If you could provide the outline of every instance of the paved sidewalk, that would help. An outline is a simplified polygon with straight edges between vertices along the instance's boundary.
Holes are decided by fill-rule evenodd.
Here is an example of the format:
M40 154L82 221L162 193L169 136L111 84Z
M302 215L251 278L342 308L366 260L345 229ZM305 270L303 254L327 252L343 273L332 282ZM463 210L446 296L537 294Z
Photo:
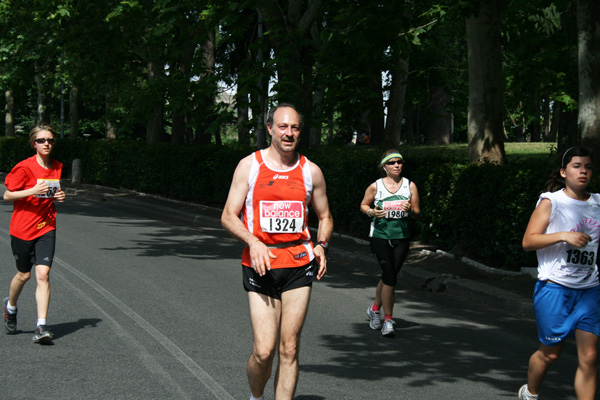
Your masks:
M512 313L517 317L534 318L533 305L531 298L536 280L528 275L506 275L504 271L496 270L480 265L473 265L455 258L450 254L439 252L436 248L418 243L413 243L412 247L401 273L401 279L415 288L430 291L445 291L451 295L461 296L478 303L485 303ZM201 222L219 230L221 209L182 202L131 191L84 184L76 186L63 182L67 195L99 201L126 204L132 207L159 210L164 216L187 224ZM368 242L360 239L334 234L331 243L329 257L341 260L355 266L359 271L361 266L377 272L378 266L369 249ZM365 220L365 230L369 227Z

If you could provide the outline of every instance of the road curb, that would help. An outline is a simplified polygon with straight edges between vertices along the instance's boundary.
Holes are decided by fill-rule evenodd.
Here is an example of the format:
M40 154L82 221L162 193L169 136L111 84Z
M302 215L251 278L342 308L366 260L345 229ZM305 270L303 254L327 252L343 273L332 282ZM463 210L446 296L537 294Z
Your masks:
M534 318L533 305L532 300L509 291L481 283L470 279L462 278L453 274L442 274L428 271L418 267L406 265L401 272L401 278L411 286L417 289L434 292L445 291L452 295L456 295L512 312L521 317ZM348 262L355 262L370 263L378 267L375 259L371 256L354 253L339 249L335 249L336 255L342 257ZM416 250L430 257L436 253L426 250Z

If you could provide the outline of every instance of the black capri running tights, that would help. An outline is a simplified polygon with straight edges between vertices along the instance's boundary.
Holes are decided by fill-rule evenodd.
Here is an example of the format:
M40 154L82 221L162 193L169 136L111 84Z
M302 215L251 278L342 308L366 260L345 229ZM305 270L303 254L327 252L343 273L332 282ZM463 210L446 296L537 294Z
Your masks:
M392 240L372 237L370 240L370 247L373 254L381 267L382 272L381 279L384 284L390 286L396 286L398 278L397 277L404 262L408 254L410 244L408 239L390 239Z

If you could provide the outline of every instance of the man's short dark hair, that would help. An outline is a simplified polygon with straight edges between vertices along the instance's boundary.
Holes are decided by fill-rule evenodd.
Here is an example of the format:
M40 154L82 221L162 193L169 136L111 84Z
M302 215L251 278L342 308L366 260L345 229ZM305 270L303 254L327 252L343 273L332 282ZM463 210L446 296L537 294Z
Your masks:
M304 121L303 120L303 116L298 110L294 104L285 102L282 102L277 105L272 107L269 111L267 117L267 124L272 127L273 125L274 113L280 108L286 107L291 108L299 115L300 123L300 130L302 130Z

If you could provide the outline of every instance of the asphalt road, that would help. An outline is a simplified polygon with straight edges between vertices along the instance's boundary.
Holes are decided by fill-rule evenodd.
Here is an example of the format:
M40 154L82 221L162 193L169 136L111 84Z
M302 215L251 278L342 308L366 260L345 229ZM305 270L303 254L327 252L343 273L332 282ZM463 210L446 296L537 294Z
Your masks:
M57 254L51 274L52 296L48 324L55 334L54 344L46 346L31 343L35 320L34 279L27 284L19 302L19 327L16 335L0 334L0 399L249 399L245 367L252 346L246 294L241 285L240 246L222 231L218 219L207 216L193 219L173 218L178 208L176 203L168 210L99 197L71 195L64 204L58 204ZM430 293L403 286L398 289L396 304L397 337L391 340L368 328L365 310L371 301L378 272L371 267L353 265L332 250L328 275L313 287L312 300L302 336L299 381L295 399L309 400L334 399L516 399L516 391L525 382L528 357L538 347L534 321L443 293ZM568 344L562 357L548 375L543 390L543 399L574 399L572 383L576 365L575 348ZM7 295L9 282L15 272L8 232L12 204L0 203L0 299ZM272 380L268 384L264 399L273 399Z

